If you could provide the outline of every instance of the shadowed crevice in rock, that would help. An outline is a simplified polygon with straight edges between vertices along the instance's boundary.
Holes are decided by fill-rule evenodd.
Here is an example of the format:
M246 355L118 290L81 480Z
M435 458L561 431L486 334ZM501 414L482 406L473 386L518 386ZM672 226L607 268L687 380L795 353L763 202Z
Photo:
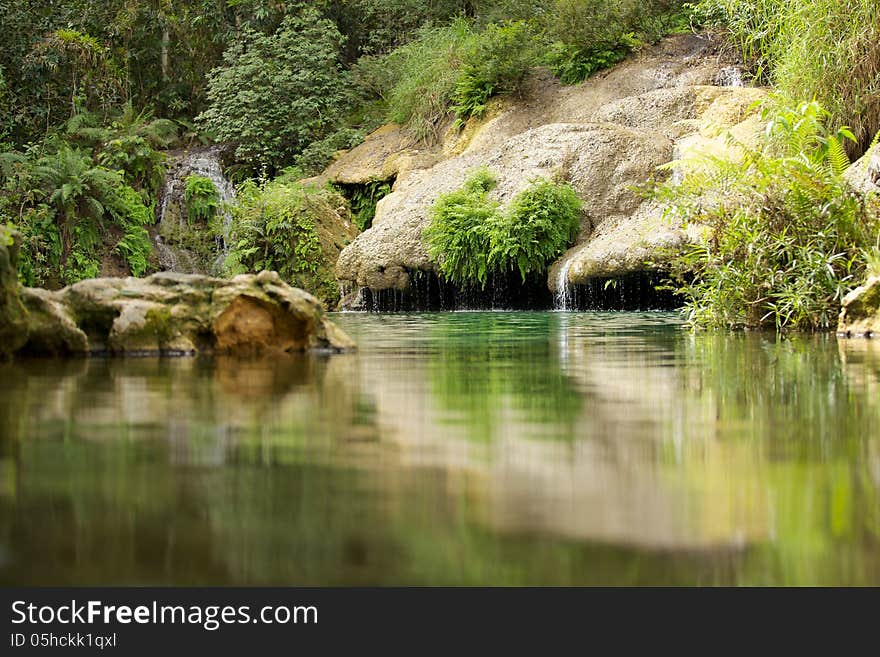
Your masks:
M485 289L460 287L445 281L432 272L419 272L411 274L410 285L404 290L392 289L372 290L368 288L360 288L345 296L343 301L349 309L370 312L403 312L480 310L545 311L554 309L556 305L554 294L548 289L544 274L530 276L524 283L518 274L491 277ZM661 272L635 272L620 277L592 279L585 284L569 286L569 302L564 310L673 310L681 307L682 299L669 290L661 289L666 277Z

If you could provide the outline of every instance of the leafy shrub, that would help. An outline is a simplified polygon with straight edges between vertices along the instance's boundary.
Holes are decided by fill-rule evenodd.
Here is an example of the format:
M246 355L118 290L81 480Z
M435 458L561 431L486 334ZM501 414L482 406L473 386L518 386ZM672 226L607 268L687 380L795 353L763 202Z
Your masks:
M465 64L458 79L451 99L453 111L460 120L475 116L480 116L485 112L489 98L495 95L518 92L528 73L537 60L535 35L527 22L517 21L508 24L488 26L481 34L465 57Z
M161 152L154 150L144 138L139 136L123 136L108 141L104 146L97 159L99 164L109 169L122 171L127 181L138 188L144 190L149 195L154 195L160 188L164 179L164 168L165 156Z
M486 168L477 171L468 179L462 189L441 196L431 209L431 221L424 233L428 253L438 265L442 276L446 279L460 285L478 284L485 288L489 272L488 256L491 249L491 228L499 213L498 204L488 198L489 191L495 187L496 180Z
M443 278L460 285L478 285L485 288L490 274L518 271L524 282L528 274L544 272L548 264L558 257L576 237L580 224L581 203L569 185L538 179L514 198L507 212L501 214L498 203L488 197L497 182L487 168L476 170L461 189L441 196L431 209L431 222L424 232L428 253L437 264Z
M659 197L671 203L670 216L686 225L701 226L708 230L707 238L673 260L673 281L685 298L690 323L699 327L802 329L821 330L835 326L842 297L860 281L865 269L864 251L877 244L880 216L877 199L865 198L852 191L842 177L849 164L842 144L853 136L845 129L834 131L827 128L829 114L815 101L791 110L780 110L767 124L772 140L761 150L742 149L742 162L702 159L692 162L681 186L661 186Z
M124 231L123 237L114 248L128 265L132 275L137 277L142 276L149 270L152 247L149 235L145 227L153 223L154 215L152 208L148 208L143 204L140 194L129 186L122 186L118 190L114 198L110 201L108 209L111 214Z
M219 192L210 178L193 174L186 177L185 181L184 196L188 220L190 224L201 222L206 225L210 225L217 213L220 202Z
M232 208L231 247L225 265L229 274L275 270L289 283L308 290L323 299L338 298L338 291L332 275L332 263L325 262L318 227L328 215L345 204L344 198L332 190L317 188L282 178L274 181L261 184L252 180L245 181L237 190L237 204Z
M880 128L880 95L877 91L880 80L880 15L876 3L863 0L702 0L698 6L705 19L725 26L760 80L774 84L790 104L801 98L815 98L839 121L850 126L857 139L848 149L852 155L860 154Z
M563 83L570 84L581 82L597 71L620 62L641 43L653 41L669 33L682 29L687 24L682 11L685 2L678 0L625 0L618 2L607 0L556 0L542 19L549 44L545 61Z
M598 45L591 48L559 42L552 43L548 50L545 60L555 76L564 84L576 84L585 80L598 71L612 66L624 60L629 53L641 43L632 32L619 35L614 41Z
M236 143L236 157L243 161L277 170L289 163L310 144L324 137L334 130L347 101L347 75L340 67L338 56L343 38L333 23L325 19L314 9L303 8L299 13L286 17L274 34L268 35L248 29L224 53L224 65L214 70L210 76L207 94L210 106L198 117L199 123L217 139Z

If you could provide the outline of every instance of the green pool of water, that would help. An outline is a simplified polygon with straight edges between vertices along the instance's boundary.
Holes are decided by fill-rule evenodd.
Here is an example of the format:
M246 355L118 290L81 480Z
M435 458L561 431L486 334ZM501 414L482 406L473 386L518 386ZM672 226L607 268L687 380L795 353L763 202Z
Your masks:
M840 343L828 336L782 339L765 335L690 334L669 314L442 313L387 315L342 314L334 317L361 345L357 354L242 361L222 358L36 361L0 365L0 584L545 585L594 584L880 584L880 346L867 342Z

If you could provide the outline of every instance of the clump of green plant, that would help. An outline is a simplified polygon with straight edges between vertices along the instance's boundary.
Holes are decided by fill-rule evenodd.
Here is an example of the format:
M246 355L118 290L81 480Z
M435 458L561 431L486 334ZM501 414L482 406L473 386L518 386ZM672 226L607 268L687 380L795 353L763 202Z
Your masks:
M505 24L490 25L479 35L465 56L465 63L456 83L451 99L452 110L460 122L472 116L481 116L486 112L488 100L495 95L515 93L519 91L529 71L537 62L536 36L528 22L517 21Z
M491 247L488 259L490 269L504 273L518 270L524 282L528 274L545 272L547 264L557 259L575 239L580 229L582 203L570 185L538 178L528 188L516 196L506 214L496 218L493 224L490 239Z
M660 187L658 197L670 204L670 216L680 224L702 227L707 233L706 238L672 260L672 281L685 299L688 318L694 327L760 328L824 330L834 327L842 298L865 274L865 250L877 245L880 217L877 199L860 195L849 188L843 175L850 164L843 145L854 138L849 129L828 129L830 114L814 101L792 109L779 109L767 116L769 141L762 149L749 149L740 145L741 161L703 158L684 164L687 172L681 185L668 183Z
M491 228L499 213L499 204L488 197L489 193L495 186L497 181L487 168L482 168L473 173L461 189L442 195L431 209L431 222L424 232L428 253L438 265L441 274L445 279L460 285L478 284L485 288L489 272L488 256L491 250Z
M431 209L431 222L424 232L428 253L437 264L444 279L460 285L478 285L485 288L490 274L518 271L524 282L528 275L545 271L548 264L558 257L576 237L580 224L581 202L569 185L540 179L515 197L506 213L501 213L499 204L488 196L497 183L488 169L482 168L473 173L461 189L441 196Z
M332 263L326 262L319 233L318 227L331 219L329 215L345 204L344 198L332 190L306 185L283 178L271 182L245 181L237 189L237 204L231 209L232 217L230 252L224 264L229 275L266 270L274 270L291 284L301 287L328 301L339 296L332 273Z
M875 2L862 0L703 0L697 5L705 20L725 27L759 79L774 85L790 104L801 98L815 98L840 122L850 126L857 140L848 149L851 155L860 154L880 128L880 95L877 91L880 80L880 12Z
M220 204L220 198L219 193L211 179L204 176L193 174L185 178L184 198L187 214L187 218L190 224L198 222L210 226L218 211Z
M123 237L116 243L115 250L127 264L133 276L142 276L149 270L152 247L149 235L145 227L153 223L154 215L153 210L144 205L139 193L129 186L125 186L120 188L108 207L109 212L123 229Z

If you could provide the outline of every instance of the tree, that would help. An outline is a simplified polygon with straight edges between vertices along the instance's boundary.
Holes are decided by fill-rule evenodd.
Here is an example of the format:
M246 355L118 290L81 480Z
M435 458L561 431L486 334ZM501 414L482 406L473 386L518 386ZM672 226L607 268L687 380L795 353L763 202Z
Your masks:
M339 53L344 39L333 22L322 18L314 9L304 8L296 15L286 17L273 35L265 35L248 28L231 45L224 55L224 65L211 72L207 94L209 106L196 120L217 139L234 143L240 160L278 170L311 143L324 137L334 126L344 108L347 97L347 75L340 66Z

